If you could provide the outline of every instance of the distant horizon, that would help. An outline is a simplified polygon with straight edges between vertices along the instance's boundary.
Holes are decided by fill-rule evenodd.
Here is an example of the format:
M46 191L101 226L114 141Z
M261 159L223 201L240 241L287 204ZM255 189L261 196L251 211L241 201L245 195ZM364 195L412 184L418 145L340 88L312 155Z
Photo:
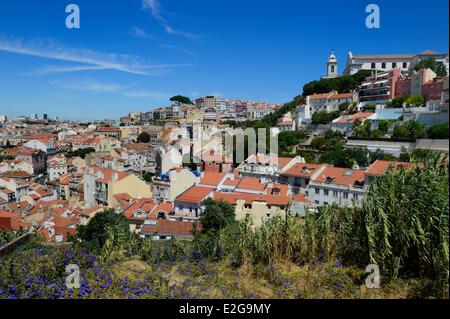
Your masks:
M219 95L228 99L238 98L276 104L286 103L302 93L303 85L326 74L326 63L332 49L339 60L338 73L342 75L349 50L355 55L376 54L417 54L429 49L441 53L448 53L448 15L449 3L445 0L437 0L424 5L422 1L377 1L381 14L381 29L368 29L365 25L367 3L333 2L329 0L313 3L302 1L250 1L240 2L199 0L195 2L159 0L142 0L118 1L105 5L100 1L77 0L72 2L80 7L80 29L66 29L66 2L24 0L20 2L0 2L0 20L2 24L0 35L0 113L12 118L24 115L47 113L50 117L83 121L101 120L108 118L118 119L130 112L144 112L170 105L170 96L183 95L195 99L202 96ZM399 28L398 17L408 17L408 28ZM412 23L420 16L434 17L425 23Z

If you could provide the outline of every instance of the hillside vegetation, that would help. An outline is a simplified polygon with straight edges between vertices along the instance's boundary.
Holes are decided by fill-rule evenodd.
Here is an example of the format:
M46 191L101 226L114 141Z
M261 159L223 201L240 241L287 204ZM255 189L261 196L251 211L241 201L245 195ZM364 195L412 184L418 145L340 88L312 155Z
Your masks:
M247 220L235 222L233 207L224 202L206 201L206 213L202 215L203 231L195 233L193 242L184 242L174 239L164 243L143 239L129 233L123 219L119 217L108 217L108 212L96 216L82 232L82 243L75 237L73 247L45 246L38 241L22 248L0 261L0 298L437 298L448 297L449 262L448 239L449 198L448 193L448 162L446 158L429 156L411 169L392 171L374 180L370 187L370 192L361 208L346 209L333 206L323 207L319 213L302 218L297 216L278 217L256 229ZM76 263L81 269L81 287L77 290L66 290L65 285L65 266ZM370 264L378 264L381 274L381 289L367 289L365 285L365 267Z

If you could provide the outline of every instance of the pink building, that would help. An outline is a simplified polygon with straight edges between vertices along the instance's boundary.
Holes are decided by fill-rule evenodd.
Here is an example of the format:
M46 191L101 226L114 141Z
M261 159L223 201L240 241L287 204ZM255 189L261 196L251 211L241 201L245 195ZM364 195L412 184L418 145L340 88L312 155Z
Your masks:
M395 97L399 97L412 95L411 94L411 84L412 80L411 77L407 77L403 79L400 79L396 82Z
M427 82L423 84L422 89L422 95L425 100L440 100L443 91L444 83L444 79L442 78L434 78L434 79Z

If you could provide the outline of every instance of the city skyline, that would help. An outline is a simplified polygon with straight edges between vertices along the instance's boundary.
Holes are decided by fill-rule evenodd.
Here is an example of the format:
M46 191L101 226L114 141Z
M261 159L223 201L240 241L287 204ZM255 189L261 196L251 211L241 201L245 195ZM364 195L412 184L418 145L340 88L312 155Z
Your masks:
M133 111L146 111L169 104L169 97L180 94L195 98L206 95L220 95L226 98L238 98L276 103L284 103L301 93L302 85L326 74L326 62L331 50L335 50L339 65L339 74L343 71L348 50L358 54L416 54L428 49L444 53L448 53L448 1L436 1L424 7L422 2L412 1L406 6L400 2L377 1L381 11L381 29L369 29L365 28L365 2L335 6L311 3L306 11L302 2L286 1L282 6L276 1L265 1L256 7L252 0L244 3L225 1L187 3L179 1L134 0L126 3L110 3L106 9L103 5L82 0L76 1L81 11L81 29L70 30L65 27L65 8L69 3L44 1L38 2L26 1L26 6L13 3L0 3L0 70L1 93L0 112L12 117L37 113L66 119L85 120L116 118ZM405 28L399 22L400 17L413 16L433 16L426 24L411 23Z

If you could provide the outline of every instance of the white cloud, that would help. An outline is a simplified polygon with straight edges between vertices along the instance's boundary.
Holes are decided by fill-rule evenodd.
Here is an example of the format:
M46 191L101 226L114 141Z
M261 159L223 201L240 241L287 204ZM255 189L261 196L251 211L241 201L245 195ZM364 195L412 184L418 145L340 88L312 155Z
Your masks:
M180 36L193 40L198 40L204 36L192 33L179 30L175 30L167 21L163 16L161 6L158 0L142 0L142 9L146 11L151 13L153 17L161 23L165 30L168 34Z
M138 38L149 39L155 39L155 37L149 34L140 28L139 27L133 26L131 31L131 35L132 35Z
M80 81L64 82L60 80L49 81L49 84L65 89L81 91L87 91L97 93L106 93L121 92L134 86L134 84L129 85L125 85L114 83L105 83L93 81Z
M167 48L176 50L192 56L196 56L196 54L191 51L188 50L174 45L166 44L161 43L160 46L164 48Z
M174 95L160 92L146 91L139 91L135 90L137 91L130 91L124 92L124 96L128 97L141 98L149 98L160 101L167 101Z
M71 72L96 69L97 70L114 70L133 74L144 75L159 75L167 73L168 69L178 67L190 66L190 64L153 64L142 58L135 55L121 54L105 53L88 49L69 48L58 44L51 40L39 40L23 41L19 39L10 39L0 38L0 51L42 58L70 62L86 64L82 66L64 67L55 67L40 72L46 73Z
M56 87L69 90L92 92L93 93L116 93L121 95L125 97L134 98L138 98L151 99L155 101L167 101L174 95L161 92L155 91L151 91L131 90L138 84L134 83L126 85L115 83L107 83L89 80L85 81L71 81L53 80L48 82L49 84Z

